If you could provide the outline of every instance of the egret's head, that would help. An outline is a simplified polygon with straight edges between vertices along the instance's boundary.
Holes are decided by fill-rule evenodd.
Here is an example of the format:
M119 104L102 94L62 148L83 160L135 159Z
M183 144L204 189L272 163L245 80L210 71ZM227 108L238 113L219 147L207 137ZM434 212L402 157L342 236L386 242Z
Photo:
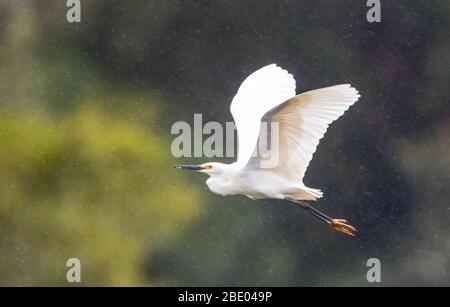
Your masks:
M209 162L199 165L178 165L174 166L175 168L182 169L194 170L203 173L205 173L211 176L219 175L223 173L227 165L227 164L220 163L216 162Z

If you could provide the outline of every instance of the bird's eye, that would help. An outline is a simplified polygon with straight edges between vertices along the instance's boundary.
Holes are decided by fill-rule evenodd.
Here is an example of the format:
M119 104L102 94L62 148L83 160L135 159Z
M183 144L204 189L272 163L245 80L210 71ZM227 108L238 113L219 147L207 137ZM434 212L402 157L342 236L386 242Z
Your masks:
M206 165L204 168L207 170L211 170L212 169L212 165Z

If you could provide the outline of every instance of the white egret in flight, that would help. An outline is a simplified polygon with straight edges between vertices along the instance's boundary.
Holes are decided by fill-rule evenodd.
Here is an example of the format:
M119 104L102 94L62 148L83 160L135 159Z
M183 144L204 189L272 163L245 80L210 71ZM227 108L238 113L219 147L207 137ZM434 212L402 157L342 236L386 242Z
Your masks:
M353 236L357 230L342 219L333 219L311 206L306 200L316 200L322 197L322 192L318 189L306 187L302 182L305 173L320 140L324 135L329 125L343 114L360 96L357 90L348 84L338 85L314 90L296 95L296 83L292 75L275 64L271 64L256 71L245 79L232 101L230 109L236 125L239 145L237 162L230 164L211 162L199 165L177 165L176 168L193 170L210 175L206 183L212 192L222 195L232 195L241 194L253 199L283 199L295 203L317 218L339 231ZM278 162L275 166L266 168L261 167L262 154L258 154L258 140L262 127L261 122L275 122L278 126ZM267 150L270 154L273 148Z

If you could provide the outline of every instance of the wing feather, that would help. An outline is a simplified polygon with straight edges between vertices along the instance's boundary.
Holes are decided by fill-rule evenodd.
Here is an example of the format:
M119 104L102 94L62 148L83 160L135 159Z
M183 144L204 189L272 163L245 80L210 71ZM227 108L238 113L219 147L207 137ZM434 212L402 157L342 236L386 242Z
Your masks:
M248 162L257 144L262 118L268 111L281 104L290 98L294 97L296 93L295 90L296 85L293 76L286 71L274 64L263 67L253 73L245 79L231 103L230 110L232 114L237 128L239 145L238 150L238 158L237 163L240 167L244 167Z
M262 121L269 122L277 122L279 127L278 140L278 163L270 170L291 182L297 183L302 181L307 168L319 143L320 139L324 136L329 125L341 116L352 105L358 100L360 96L357 90L348 84L343 84L311 91L300 94L290 99L269 111L263 116ZM274 153L274 148L267 147L267 139L260 139L258 148L262 149L267 151L258 154L250 160L247 167L255 169L261 167L261 157L266 157Z

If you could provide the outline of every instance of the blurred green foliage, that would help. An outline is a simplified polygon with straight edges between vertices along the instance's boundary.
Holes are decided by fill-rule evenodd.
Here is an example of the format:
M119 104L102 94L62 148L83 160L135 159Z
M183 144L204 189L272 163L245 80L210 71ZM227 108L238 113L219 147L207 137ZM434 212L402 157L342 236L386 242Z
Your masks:
M2 249L0 265L0 284L27 284L50 285L64 282L65 261L70 257L80 258L88 284L107 285L134 285L144 283L142 271L138 269L143 265L145 253L152 249L152 240L161 240L185 229L187 223L197 216L200 209L197 196L178 176L161 175L171 164L165 153L168 143L143 126L109 114L99 107L82 107L62 120L53 120L42 114L26 114L12 108L1 107L0 152L0 205L0 245Z
M42 114L28 114L4 106L0 110L1 127L0 132L0 171L2 175L0 179L0 245L2 249L0 265L0 284L27 284L50 285L65 282L65 261L70 257L80 258L88 284L107 285L135 285L144 283L143 273L139 268L143 265L145 253L152 249L152 241L161 240L185 229L187 223L197 216L200 209L197 196L178 176L161 175L171 162L166 155L167 142L135 122L130 122L109 114L99 107L83 107L61 120L53 120Z

